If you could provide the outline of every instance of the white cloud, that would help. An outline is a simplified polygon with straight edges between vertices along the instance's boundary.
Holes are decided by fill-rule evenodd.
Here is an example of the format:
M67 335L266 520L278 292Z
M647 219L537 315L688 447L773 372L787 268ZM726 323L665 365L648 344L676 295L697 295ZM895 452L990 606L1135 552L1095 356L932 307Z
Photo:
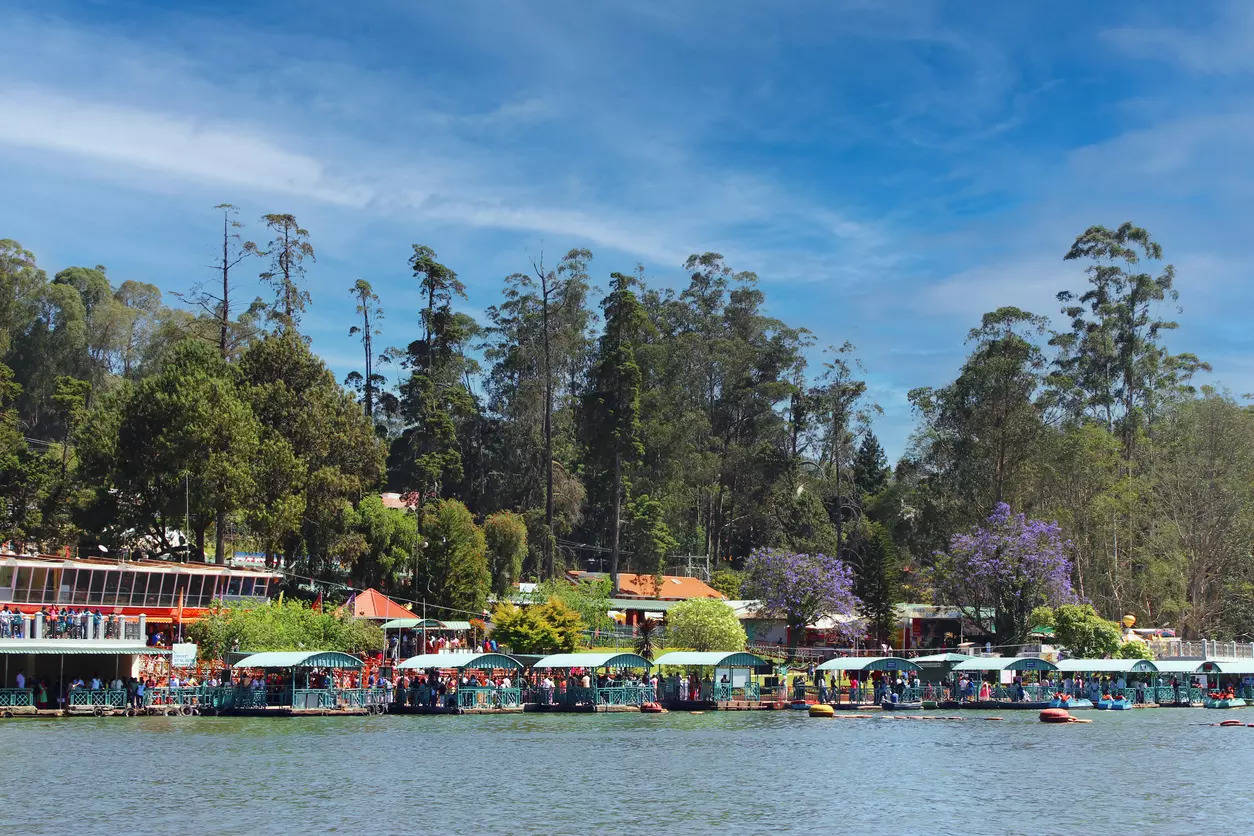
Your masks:
M282 194L297 195L344 206L363 206L372 196L368 190L340 182L329 176L323 163L310 156L282 148L278 143L246 128L163 114L131 107L87 102L37 88L15 87L0 90L0 109L6 116L0 123L0 143L92 158L110 165L120 164L203 183L223 183Z

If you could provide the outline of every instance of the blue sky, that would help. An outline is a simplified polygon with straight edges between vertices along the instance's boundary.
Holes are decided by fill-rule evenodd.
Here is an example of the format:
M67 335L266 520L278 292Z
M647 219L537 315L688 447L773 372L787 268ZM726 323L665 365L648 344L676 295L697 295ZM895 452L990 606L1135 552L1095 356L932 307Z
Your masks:
M685 255L712 249L761 276L774 315L815 332L819 345L855 343L884 414L876 427L892 455L902 452L913 423L905 392L950 381L965 355L964 336L983 312L1007 303L1054 315L1056 291L1081 286L1083 273L1060 259L1073 237L1090 224L1135 221L1157 237L1176 266L1183 309L1171 348L1196 352L1216 367L1210 380L1237 393L1254 391L1249 239L1254 148L1254 4L780 3L550 3L12 2L0 8L0 237L17 238L51 271L73 264L106 264L115 281L135 278L179 291L209 276L217 202L236 202L249 222L268 211L292 212L311 232L318 259L308 275L314 303L305 328L339 377L358 362L347 289L358 275L370 279L386 304L385 341L403 344L415 331L418 300L405 264L411 242L427 243L467 281L472 314L496 302L501 279L538 255L585 245L596 253L595 278L642 263L653 284L681 286Z

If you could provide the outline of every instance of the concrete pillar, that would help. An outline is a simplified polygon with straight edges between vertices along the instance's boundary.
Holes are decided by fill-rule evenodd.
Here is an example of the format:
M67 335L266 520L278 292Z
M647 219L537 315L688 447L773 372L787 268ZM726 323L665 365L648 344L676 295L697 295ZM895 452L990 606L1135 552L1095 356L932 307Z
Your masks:
M138 617L139 633L138 639L146 644L147 639L146 626L146 614L142 613Z
M44 628L42 613L36 613L34 616L34 638L43 638Z

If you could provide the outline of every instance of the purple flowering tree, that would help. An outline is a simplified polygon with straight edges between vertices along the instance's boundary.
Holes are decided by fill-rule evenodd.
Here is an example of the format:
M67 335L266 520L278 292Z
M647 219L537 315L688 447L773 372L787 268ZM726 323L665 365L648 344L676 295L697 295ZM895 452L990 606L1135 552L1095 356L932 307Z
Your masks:
M744 595L761 601L764 610L782 615L788 624L790 645L794 644L806 626L825 616L849 616L854 614L860 602L853 592L853 574L851 569L838 559L822 554L797 553L779 549L760 548L752 552L745 564Z
M1013 514L1007 504L999 502L983 526L952 537L948 551L937 553L932 576L937 603L957 606L981 629L994 635L999 646L1021 645L1026 639L1030 628L1029 617L1033 608L1042 605L1054 606L1075 601L1071 583L1070 541L1065 540L1057 523L1028 519L1022 513Z

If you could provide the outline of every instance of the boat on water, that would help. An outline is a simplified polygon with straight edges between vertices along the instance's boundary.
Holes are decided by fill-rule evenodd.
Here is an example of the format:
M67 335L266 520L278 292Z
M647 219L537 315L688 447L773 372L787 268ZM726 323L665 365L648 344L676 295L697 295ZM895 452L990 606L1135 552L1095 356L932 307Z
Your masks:
M881 710L890 711L919 710L923 709L923 701L894 701L886 699L881 701Z
M1104 696L1096 703L1096 708L1103 710L1123 710L1132 709L1132 702L1125 697L1113 698L1109 696Z
M1225 692L1212 692L1207 695L1203 702L1203 708L1223 709L1243 707L1249 704L1245 699L1237 696L1232 690Z
M1064 697L1056 696L1048 702L1048 708L1079 709L1086 709L1095 707L1093 702L1086 698Z

